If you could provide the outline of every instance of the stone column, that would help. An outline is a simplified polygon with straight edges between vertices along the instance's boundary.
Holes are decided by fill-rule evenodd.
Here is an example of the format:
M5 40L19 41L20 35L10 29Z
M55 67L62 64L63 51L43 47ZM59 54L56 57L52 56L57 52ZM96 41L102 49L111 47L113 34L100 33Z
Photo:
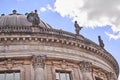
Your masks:
M46 55L37 55L39 56L34 55L32 59L34 71L35 72L34 76L34 80L44 80L44 69L45 63Z
M82 75L82 80L93 80L92 75L92 71L91 67L92 63L84 61L80 61L80 64L79 64Z

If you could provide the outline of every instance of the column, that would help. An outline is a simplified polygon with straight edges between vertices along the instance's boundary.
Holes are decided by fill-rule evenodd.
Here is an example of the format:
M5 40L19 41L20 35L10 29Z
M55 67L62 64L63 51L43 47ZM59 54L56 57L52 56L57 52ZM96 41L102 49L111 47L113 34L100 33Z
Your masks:
M34 76L34 80L44 80L44 69L45 63L46 55L37 55L39 56L34 55L32 60L33 64L34 72L35 72Z
M93 80L92 74L92 70L91 67L92 63L91 62L81 61L80 60L80 64L79 64L82 75L82 80Z

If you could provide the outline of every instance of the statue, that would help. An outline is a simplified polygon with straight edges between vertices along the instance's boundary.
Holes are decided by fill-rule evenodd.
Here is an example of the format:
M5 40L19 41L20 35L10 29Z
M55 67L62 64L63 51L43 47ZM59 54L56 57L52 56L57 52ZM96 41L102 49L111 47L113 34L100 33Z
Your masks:
M32 23L33 26L39 25L40 21L39 17L38 16L37 11L36 9L34 13L33 11L27 15L27 20Z
M83 27L80 27L78 23L77 22L76 20L74 24L76 33L78 36L80 31Z
M104 44L102 38L101 40L101 36L98 36L99 46L102 48L104 48Z

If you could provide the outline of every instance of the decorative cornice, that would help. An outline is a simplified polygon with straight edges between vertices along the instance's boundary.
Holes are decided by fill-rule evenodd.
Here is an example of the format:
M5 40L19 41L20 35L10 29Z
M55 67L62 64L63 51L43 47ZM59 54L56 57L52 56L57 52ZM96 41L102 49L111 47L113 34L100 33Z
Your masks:
M81 35L77 36L74 34L69 32L61 31L63 30L47 29L40 29L40 32L36 32L28 34L29 33L8 33L10 34L5 33L1 34L0 39L1 43L0 43L1 45L3 41L4 42L11 41L11 42L16 41L20 42L21 41L36 41L48 43L48 42L51 43L56 43L56 44L58 43L70 46L74 46L79 48L84 49L93 53L93 55L95 55L101 58L106 62L111 65L114 69L114 71L115 69L118 76L119 70L118 64L117 62L112 55L108 53L104 48L103 50L100 46L93 42L85 38Z

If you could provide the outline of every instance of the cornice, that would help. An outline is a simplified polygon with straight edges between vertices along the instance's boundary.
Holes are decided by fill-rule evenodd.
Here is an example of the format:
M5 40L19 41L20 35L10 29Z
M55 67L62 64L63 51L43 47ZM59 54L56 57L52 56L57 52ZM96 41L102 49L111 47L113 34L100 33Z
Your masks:
M95 43L85 38L81 35L76 35L72 33L60 30L50 29L46 29L44 30L39 31L41 32L27 33L1 33L0 36L0 44L4 43L8 44L5 42L15 42L13 41L17 42L24 41L22 42L27 41L36 41L50 43L56 43L56 44L58 43L66 45L73 46L83 49L84 49L93 53L97 56L101 57L104 60L109 64L113 64L110 66L112 66L118 76L119 70L118 64L117 62L112 55Z

